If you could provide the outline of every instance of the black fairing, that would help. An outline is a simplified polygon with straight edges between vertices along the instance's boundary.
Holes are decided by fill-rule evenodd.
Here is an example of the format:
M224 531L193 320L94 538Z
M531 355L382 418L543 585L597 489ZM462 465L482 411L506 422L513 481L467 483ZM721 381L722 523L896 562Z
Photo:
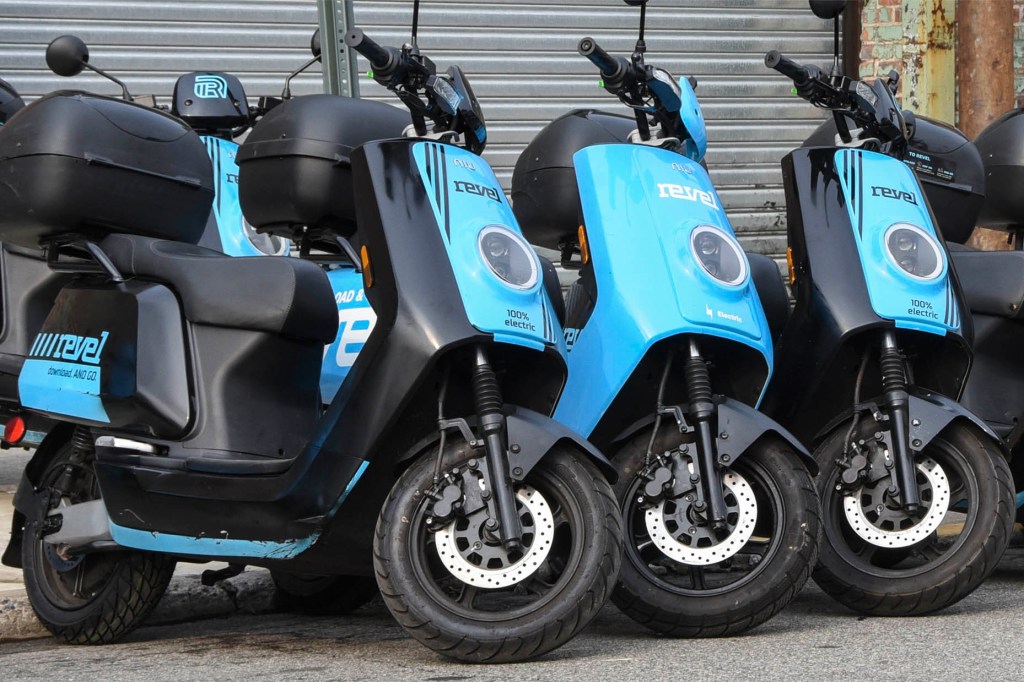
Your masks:
M24 102L13 86L0 78L0 126L4 125L13 115L24 107Z
M796 306L776 346L775 368L761 409L809 445L822 427L851 405L858 370L866 343L878 344L877 331L894 328L894 322L879 317L872 308L855 239L834 163L835 148L803 148L788 154L782 161L788 220L788 235L797 277L795 287ZM970 343L973 333L969 316L965 315L961 329L963 336L951 333L943 337L923 332L897 329L897 342L911 362L914 384L950 396L959 397L971 360ZM875 360L866 369L860 397L864 400L881 393L879 369ZM960 310L967 310L959 283L953 275L953 288Z
M577 242L577 229L581 223L579 196L573 160L575 152L591 145L625 143L629 135L637 126L633 117L592 110L577 110L559 117L543 128L524 150L517 161L512 178L511 195L515 214L525 237L532 244L554 249Z
M452 368L445 412L452 417L472 415L469 368L473 345L484 344L499 376L516 378L504 385L504 400L549 415L565 381L565 363L553 347L543 353L497 342L472 326L466 315L442 237L412 155L413 139L369 143L352 152L352 164L360 244L368 248L374 282L365 292L378 316L376 326L335 398L317 424L306 431L308 444L286 469L258 477L126 467L109 462L100 465L101 483L110 510L129 509L144 521L120 515L114 520L135 528L154 529L150 519L159 519L159 531L192 536L225 532L234 538L266 538L270 532L282 538L304 538L322 531L314 547L288 563L296 570L337 573L368 571L374 520L400 469L399 458L424 438L436 432L437 396L444 368ZM369 463L348 497L342 497L363 462ZM345 499L335 522L323 526L324 517ZM169 504L177 510L172 518L165 514Z
M989 228L1018 229L1024 224L1024 129L1024 109L1014 109L1000 117L979 134L975 142L984 162L987 189L979 223Z
M78 233L98 241L109 234L119 232L196 243L205 229L215 193L211 161L197 134L177 118L154 109L108 97L65 91L50 94L32 103L3 127L0 143L0 240L33 249L43 241Z
M355 148L369 141L399 137L411 121L408 112L379 102L328 95L311 95L287 100L270 111L255 127L237 153L236 159L239 166L239 201L246 220L260 231L296 238L312 230L315 234L329 230L345 236L351 236L356 229L353 184L350 156Z
M171 111L194 129L201 132L224 133L248 125L250 118L246 95L241 83L236 77L226 73L216 72L192 72L179 77L174 86Z
M922 116L915 116L908 147L902 160L915 170L936 219L936 225L948 242L963 243L970 237L978 220L986 194L986 177L979 149L958 129L945 123ZM830 117L803 142L803 147L828 147L834 145L837 131L834 118Z

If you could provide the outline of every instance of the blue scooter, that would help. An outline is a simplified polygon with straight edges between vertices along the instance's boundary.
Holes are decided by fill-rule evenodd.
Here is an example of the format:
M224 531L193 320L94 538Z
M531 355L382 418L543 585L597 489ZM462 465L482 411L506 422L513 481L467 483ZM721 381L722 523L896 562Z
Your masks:
M772 370L772 341L767 320L753 283L752 264L739 245L701 160L706 147L705 127L691 82L644 63L643 4L640 39L631 58L611 57L589 37L579 42L579 51L600 69L604 87L636 112L632 118L592 111L574 112L548 125L522 154L513 182L513 198L523 231L534 243L580 253L581 277L569 292L565 333L569 348L569 378L554 417L587 437L612 459L619 473L616 492L624 522L625 558L612 599L627 615L659 633L697 637L737 634L764 622L785 606L809 577L816 556L819 527L818 502L810 472L816 468L807 450L784 429L755 409ZM778 279L774 263L757 260L759 271Z
M795 150L782 160L788 220L790 276L797 302L776 347L776 371L764 400L764 410L816 449L824 533L814 580L834 598L853 609L875 615L921 615L939 610L971 593L995 567L1010 538L1014 504L1010 473L1000 439L984 421L954 401L963 389L972 360L972 326L963 295L933 213L946 207L930 204L913 169L903 161L909 138L907 120L893 98L899 74L872 82L849 80L838 70L838 14L845 8L842 0L810 0L817 16L836 19L836 51L831 73L794 62L773 51L764 63L792 80L798 94L815 106L832 111L837 134L829 144Z

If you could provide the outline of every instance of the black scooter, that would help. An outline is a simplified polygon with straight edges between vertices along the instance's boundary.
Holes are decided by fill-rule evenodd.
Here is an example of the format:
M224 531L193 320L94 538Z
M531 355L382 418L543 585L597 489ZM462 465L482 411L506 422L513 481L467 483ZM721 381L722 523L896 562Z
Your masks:
M325 344L334 340L339 317L328 278L316 263L297 258L231 258L197 246L214 196L210 161L196 134L177 118L123 101L77 92L54 93L33 103L6 132L0 148L9 185L0 185L0 239L44 247L54 264L85 263L59 295L19 376L23 404L60 420L29 463L15 499L19 520L4 561L22 567L31 604L46 627L69 642L112 642L138 626L165 589L175 559L229 561L224 578L251 564L298 574L376 576L388 605L409 634L448 657L481 662L515 661L542 655L569 640L595 616L613 586L621 551L620 524L609 482L614 470L589 444L548 417L565 381L564 344L539 261L520 234L489 167L478 154L487 138L483 117L468 82L456 66L441 74L414 45L383 49L355 30L345 40L371 60L376 78L397 92L412 114L411 137L377 142L402 113L381 103L328 96L295 97L269 111L239 151L241 200L246 217L257 229L332 243L357 261L378 322L333 401L322 410L318 382ZM65 132L58 140L33 134L58 122Z
M838 21L832 74L793 62L773 51L766 56L766 65L791 78L799 95L816 106L833 111L838 137L830 146L797 149L782 160L788 215L790 277L797 303L776 347L776 369L762 408L815 449L825 532L814 580L831 595L853 609L877 615L913 615L934 612L968 595L994 568L1007 545L1012 527L1010 473L999 438L982 420L956 403L971 363L971 321L947 251L917 176L906 163L907 123L893 97L898 76L872 83L849 80L838 73ZM822 18L837 18L844 2L811 0L812 9Z

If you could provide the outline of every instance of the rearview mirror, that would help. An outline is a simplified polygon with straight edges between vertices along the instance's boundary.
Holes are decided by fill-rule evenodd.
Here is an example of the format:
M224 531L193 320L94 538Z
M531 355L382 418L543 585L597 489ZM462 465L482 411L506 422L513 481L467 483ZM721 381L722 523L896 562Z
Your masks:
M310 49L312 54L314 58L320 58L321 54L321 50L320 33L318 28L313 34L311 40L310 45Z
M845 7L845 0L809 0L809 4L812 11L816 16L822 19L833 19L839 16L843 11Z
M55 74L65 77L72 77L80 74L90 58L88 48L81 39L73 35L64 35L55 39L48 45L45 56L47 65Z

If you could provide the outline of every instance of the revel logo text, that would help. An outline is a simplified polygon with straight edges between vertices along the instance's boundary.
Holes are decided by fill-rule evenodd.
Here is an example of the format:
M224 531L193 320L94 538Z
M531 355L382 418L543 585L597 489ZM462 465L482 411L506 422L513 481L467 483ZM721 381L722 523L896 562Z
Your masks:
M70 334L42 333L38 334L29 353L29 357L50 358L60 360L79 361L90 364L99 365L100 357L110 332L102 331L100 337L87 337Z
M899 190L887 187L871 186L872 196L880 196L893 199L898 199L917 206L917 200L916 195L912 192Z
M714 196L708 192L687 186L670 183L657 183L660 198L670 198L679 199L702 203L713 208L719 208Z
M228 91L227 81L221 76L210 74L202 74L195 77L194 92L196 97L203 99L226 98Z
M501 204L501 195L500 191L494 188L466 181L454 181L455 192L460 192L487 198Z

